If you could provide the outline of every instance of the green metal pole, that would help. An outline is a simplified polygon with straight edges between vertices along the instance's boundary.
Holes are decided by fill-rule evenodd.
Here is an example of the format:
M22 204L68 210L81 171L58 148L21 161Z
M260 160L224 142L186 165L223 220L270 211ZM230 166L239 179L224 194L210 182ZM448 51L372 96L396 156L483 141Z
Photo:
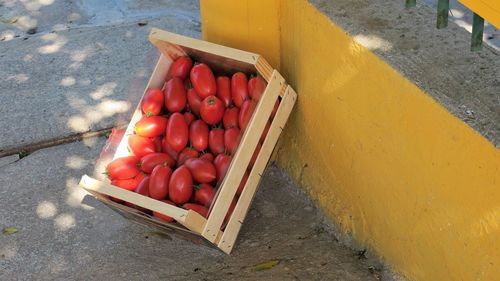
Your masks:
M482 49L483 41L484 21L484 19L480 16L474 12L472 29L471 44L471 51L479 51Z
M405 3L406 8L408 8L415 7L416 5L416 0L406 0L406 5Z
M448 22L449 0L438 0L437 11L437 28L440 29L447 27L448 23Z

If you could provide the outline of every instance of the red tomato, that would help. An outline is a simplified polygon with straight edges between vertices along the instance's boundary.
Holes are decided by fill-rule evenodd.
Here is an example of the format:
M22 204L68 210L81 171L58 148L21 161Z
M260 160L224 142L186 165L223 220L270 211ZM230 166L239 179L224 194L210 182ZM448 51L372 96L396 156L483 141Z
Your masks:
M256 77L258 76L254 76L253 74L251 75L250 76L250 80L249 78L247 88L250 98L252 98L252 95L249 93L251 93L255 90L256 80L257 82Z
M188 210L192 210L198 213L202 216L206 218L208 217L208 209L204 206L192 203L187 203L183 205L183 208Z
M191 70L190 75L190 79L194 88L201 98L203 99L209 96L216 94L216 83L215 78L212 71L209 66L203 63L201 63L194 66Z
M217 182L221 182L227 172L228 169L231 161L232 160L231 156L224 154L218 154L214 160L214 165L216 169L216 178Z
M238 125L239 112L239 108L235 107L231 108L226 108L226 109L223 116L223 125L225 129L230 129L228 128L236 127L237 128L239 124Z
M143 178L134 191L135 192L142 195L150 197L149 196L149 188L150 176L144 176Z
M267 121L269 122L267 122L260 139L260 142L263 143L269 131L271 124L271 122Z
M195 120L196 120L196 117L190 112L185 112L184 114L184 118L186 122L186 123L188 126L189 127L191 123Z
M118 158L112 161L108 164L106 169L106 173L110 179L128 179L134 177L141 172L138 167L139 158L135 156L128 156L124 157Z
M219 76L216 81L217 85L217 92L216 96L221 100L222 100L225 106L225 107L229 107L232 103L231 88L231 80L226 76Z
M261 149L261 144L259 143L257 143L257 145L253 155L252 156L251 161L250 159L248 170L251 170L254 165L258 155Z
M145 176L143 173L138 173L134 178L126 179L116 179L111 181L111 184L130 191L135 190L136 188Z
M180 151L185 148L188 142L188 127L183 115L177 112L171 115L168 122L166 132L166 137L168 142L173 149L177 151Z
M214 158L213 154L208 152L205 153L198 158L211 162L213 162Z
M151 138L153 142L155 145L155 150L158 152L162 152L162 141L163 137L161 136L156 136L158 137Z
M194 88L192 88L187 91L187 100L189 107L189 108L195 115L199 116L200 114L200 110L202 102L202 100L198 94L196 92Z
M189 79L185 79L183 83L184 83L184 86L186 90L188 90L192 88L192 85L190 79L188 78Z
M183 80L185 80L188 76L192 67L193 63L193 62L190 57L185 56L181 56L174 61L168 71L166 78L166 80L168 80L174 77L177 77Z
M248 99L247 78L245 74L241 72L236 72L238 73L233 74L231 81L231 93L233 101L233 102L237 107L241 107L242 106L244 101Z
M182 80L179 78L175 77L165 83L164 93L165 95L165 106L169 112L179 112L183 111L186 105L187 101L186 92Z
M163 92L159 89L148 89L144 95L143 100L142 98L141 106L142 112L148 116L154 115L158 115L160 114L163 107L164 101L164 96Z
M203 121L210 125L215 125L221 121L223 117L224 113L224 105L222 101L218 98L214 96L209 96L203 100L200 110L200 115Z
M190 143L196 150L201 151L205 150L208 146L209 129L207 125L204 121L200 120L196 120L191 124L189 132L189 139Z
M136 134L145 137L156 137L164 134L168 122L168 118L160 116L151 116L149 117L145 116L135 124L134 130Z
M273 110L271 114L271 120L274 119L275 116L279 107L279 101L278 99L275 103Z
M215 195L215 190L211 185L207 184L201 184L197 187L195 187L194 201L203 205L208 208L211 204Z
M260 100L260 98L264 92L264 91L266 87L266 81L259 76L255 77L251 78L248 83L248 92L250 97L256 102Z
M179 154L178 159L178 166L182 165L189 159L193 158L197 158L199 155L198 151L192 148L186 147L186 148L182 150Z
M232 155L235 153L239 143L241 135L240 134L240 130L237 128L233 127L226 130L225 129L224 138L224 142L226 151Z
M244 131L247 125L250 120L256 105L254 101L252 100L248 100L243 103L243 105L239 113L239 118L238 118L240 130Z
M199 183L208 183L213 182L216 178L216 170L214 164L211 162L197 158L193 158L185 162L185 166L189 169L194 180Z
M142 171L146 173L152 173L153 169L158 165L167 166L171 168L175 166L176 161L175 160L172 156L167 153L152 153L142 157L139 162L139 165Z
M169 196L172 201L177 204L183 204L189 201L192 195L193 191L193 180L191 174L189 170L186 166L182 165L175 170L170 178L169 185Z
M225 148L224 143L224 130L220 128L213 128L209 133L209 143L208 143L210 151L215 155L219 154L224 153Z
M161 213L155 212L153 212L153 216L163 220L167 222L173 222L174 220L173 218L167 215ZM172 205L176 206L175 205L174 203L168 200L160 200L163 202Z
M156 152L156 146L153 140L149 138L144 137L137 135L133 134L135 135L130 135L128 139L128 147L131 152L136 156L140 158L144 156L145 155Z
M169 167L165 166L157 165L153 170L150 177L149 187L149 191L150 197L154 199L161 200L166 198L169 192L169 181L172 175L172 171Z
M248 179L249 175L248 170L243 176L239 186L236 192L236 193L239 197L243 191L246 183Z
M165 136L162 140L162 150L164 153L168 153L174 160L178 158L178 156L179 152L173 149L169 143L168 142L166 137Z

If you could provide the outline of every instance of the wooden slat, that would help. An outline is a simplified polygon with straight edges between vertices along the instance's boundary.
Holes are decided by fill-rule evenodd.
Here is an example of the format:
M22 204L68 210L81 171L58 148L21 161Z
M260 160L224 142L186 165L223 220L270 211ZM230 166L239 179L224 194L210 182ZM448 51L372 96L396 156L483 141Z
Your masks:
M100 200L108 206L113 210L117 212L125 218L131 220L132 222L140 224L148 227L153 228L160 232L164 233L168 235L173 235L178 238L191 242L195 244L202 245L213 248L215 248L215 245L205 239L198 233L190 230L174 222L172 223L168 223L160 219L153 217L138 210L133 208L122 205L100 196L97 200ZM189 218L189 211L187 216Z
M127 218L133 218L134 222L137 222L149 226L159 226L163 228L167 228L171 231L177 231L186 232L193 235L198 235L198 234L182 226L175 223L169 223L158 218L151 216L131 207L114 202L110 200L102 195L96 193L96 198L105 204L109 207L118 212L123 216Z
M229 167L228 171L216 195L215 203L213 205L205 227L202 234L209 241L214 242L220 229L231 202L235 195L238 186L244 174L258 142L271 113L282 87L286 87L283 77L276 71L274 71L272 77L257 106L242 137L242 139Z
M79 185L90 192L95 192L117 198L141 207L170 216L180 223L185 222L188 211L166 203L129 191L94 179L86 175L84 175L81 180Z
M192 231L201 234L206 224L207 220L198 213L192 210L188 210L187 216L182 224Z
M297 98L297 94L288 86L283 97L278 110L263 144L261 150L251 171L247 182L241 195L240 196L236 206L222 237L217 245L221 250L228 254L230 253L234 245L251 203L254 197L259 183L274 148L292 110Z
M218 74L231 74L237 71L242 71L250 74L256 72L255 65L259 56L258 54L252 53L200 40L153 28L150 33L149 38L150 42L156 46L163 54L173 59L177 58L180 55L187 54L196 61L203 62L211 65L211 68Z
M161 55L155 68L150 79L142 96L148 89L153 88L157 88L162 89L164 84L164 79L172 63L171 59L163 55ZM127 147L128 145L128 136L133 134L135 125L142 117L142 113L141 108L142 97L141 98L136 108L129 124L122 139L119 144L113 158L114 159L126 156L130 154Z
M196 212L192 210L186 210L136 193L99 181L84 174L80 182L80 186L93 194L98 193L97 196L104 195L111 196L125 201L146 209L167 215L173 218L178 222L190 230L199 234L204 228L206 223L206 219Z
M261 75L268 83L271 78L272 72L274 70L265 59L261 56L258 57L258 58L255 66L260 75Z

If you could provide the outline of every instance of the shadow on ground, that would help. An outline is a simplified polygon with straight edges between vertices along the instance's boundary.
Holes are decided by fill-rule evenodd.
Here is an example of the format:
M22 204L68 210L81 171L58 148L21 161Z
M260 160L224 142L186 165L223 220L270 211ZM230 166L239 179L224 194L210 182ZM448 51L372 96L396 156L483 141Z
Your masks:
M223 279L250 280L374 280L378 272L373 272L374 267L355 252L342 247L332 234L325 230L324 219L308 200L305 194L290 182L277 167L271 165L265 176L232 255L228 256L218 250L196 245L177 239L170 240L148 228L129 222L96 200L84 196L88 194L77 186L80 176L84 173L92 173L94 162L105 141L102 137L40 150L0 169L0 227L17 227L18 233L0 235L0 280L50 280L63 279L92 280L114 279L141 280L219 280ZM269 270L258 270L254 265L275 259L280 263Z

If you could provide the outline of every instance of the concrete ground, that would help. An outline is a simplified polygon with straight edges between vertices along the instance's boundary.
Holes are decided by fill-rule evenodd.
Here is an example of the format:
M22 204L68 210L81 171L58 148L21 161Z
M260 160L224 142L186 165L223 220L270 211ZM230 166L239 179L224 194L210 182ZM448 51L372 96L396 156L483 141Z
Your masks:
M106 138L81 133L102 131L126 121L146 83L157 55L147 41L147 34L152 26L196 37L201 36L197 1L129 1L125 0L103 1L94 0L62 1L47 0L33 1L4 0L0 4L0 117L2 124L0 142L0 229L0 280L292 280L392 280L391 276L365 252L348 249L338 242L329 224L302 192L274 165L267 172L232 255L228 256L214 249L202 247L178 239L170 240L150 229L129 222L85 193L77 184L82 174L93 172L95 162ZM278 264L270 268L259 270L259 264L271 261Z
M127 221L107 207L89 196L77 186L80 176L84 173L92 173L94 163L104 142L105 138L93 138L40 150L11 164L2 167L0 171L0 226L5 227L17 227L18 233L0 235L0 280L191 280L376 280L384 274L377 265L370 262L359 253L343 247L328 230L323 218L302 192L279 170L273 165L267 172L232 255L228 256L217 250L176 239L170 240L150 229ZM266 270L258 270L257 263L279 260L278 265Z

